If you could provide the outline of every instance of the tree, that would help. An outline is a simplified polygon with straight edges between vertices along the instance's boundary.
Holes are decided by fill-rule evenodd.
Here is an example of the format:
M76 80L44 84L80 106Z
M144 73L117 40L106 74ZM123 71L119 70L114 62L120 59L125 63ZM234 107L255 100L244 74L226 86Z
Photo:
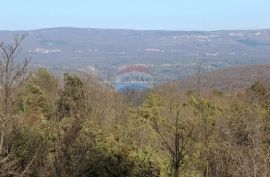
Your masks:
M202 73L203 68L203 64L201 60L198 60L197 65L197 70L196 74L197 78L197 95L200 96L201 88Z
M59 96L57 103L56 113L57 119L62 126L58 126L59 135L58 144L55 150L59 152L56 157L57 161L56 166L55 164L55 169L57 176L67 176L68 170L67 168L70 166L70 160L71 158L69 153L69 149L75 141L81 130L83 124L87 118L88 108L86 96L86 89L84 84L82 80L77 76L73 75L73 76L66 73L64 76L64 85L62 90L60 91Z
M52 99L56 99L57 97L57 88L59 84L58 85L58 81L54 76L54 75L49 72L46 68L40 68L33 74L33 78L32 79L35 84L38 85L47 96ZM54 98L51 98L52 97Z
M192 114L189 110L189 106L185 103L180 100L179 95L178 98L175 94L171 93L169 97L161 99L157 95L151 94L148 96L142 108L141 113L142 116L149 121L152 127L156 132L160 138L162 150L163 148L169 156L171 161L171 172L174 177L178 177L180 174L182 165L183 165L185 157L192 154L192 146L194 135L194 131L195 121L192 119L194 118Z
M19 101L20 110L29 114L33 113L42 114L42 115L47 117L49 109L48 104L47 98L44 93L40 88L40 87L31 82L29 82L23 87L22 92L20 96L20 103Z
M6 125L10 118L14 105L14 94L17 88L22 85L29 75L27 73L27 68L30 62L30 58L25 58L21 63L15 62L22 49L21 46L22 42L26 36L25 34L21 36L17 35L14 35L14 40L12 44L8 44L4 42L0 42L0 83L2 99L3 99L2 104L2 108L0 118L1 127L0 130L1 135L0 144L0 156L3 152L4 138L5 137Z
M3 42L0 45L1 58L0 63L0 84L2 88L3 101L3 112L4 116L6 116L12 111L12 107L14 103L13 99L12 97L14 92L19 86L23 84L26 79L28 79L29 75L27 73L27 68L30 62L30 58L24 58L23 62L18 64L15 60L18 56L22 50L21 46L22 42L26 36L27 35L22 35L21 37L18 35L14 35L14 44L7 44Z
M70 176L80 176L97 177L101 176L120 177L159 177L159 169L154 162L151 161L149 155L145 153L140 158L140 154L135 153L131 146L127 144L124 144L118 141L112 136L107 137L102 133L92 132L89 126L84 127L74 143L71 147L69 151L71 157L70 159L69 172Z
M45 97L46 97L48 104L48 111L47 118L51 118L53 117L56 110L56 104L58 97L59 86L59 82L52 73L51 73L45 68L41 68L32 74L31 80L33 83L35 85L43 92Z
M189 101L191 106L190 108L193 112L197 119L198 123L197 130L198 134L197 139L197 146L198 146L197 150L199 158L199 160L197 160L197 165L200 169L203 176L209 176L209 162L211 158L211 147L213 146L213 142L211 141L216 133L215 131L216 129L216 123L221 113L221 109L215 105L204 99L200 97L195 97L191 96Z
M80 114L81 115L87 112L87 105L85 87L81 79L77 76L73 76L66 73L65 75L64 73L64 86L63 90L60 91L60 95L59 99L57 103L57 112L60 119L74 115Z

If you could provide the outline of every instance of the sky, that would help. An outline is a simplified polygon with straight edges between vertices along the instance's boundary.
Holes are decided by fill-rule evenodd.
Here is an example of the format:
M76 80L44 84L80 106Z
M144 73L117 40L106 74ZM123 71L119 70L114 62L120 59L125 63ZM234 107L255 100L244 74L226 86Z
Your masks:
M259 29L270 28L270 0L0 0L0 30L25 30L56 27L70 27L93 28L135 29L148 30L208 30L249 29Z

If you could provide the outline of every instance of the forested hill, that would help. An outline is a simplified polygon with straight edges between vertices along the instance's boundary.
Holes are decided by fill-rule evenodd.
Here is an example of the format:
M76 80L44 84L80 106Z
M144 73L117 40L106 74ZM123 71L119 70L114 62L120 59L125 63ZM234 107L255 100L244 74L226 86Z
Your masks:
M248 65L246 66L234 67L230 68L215 70L216 71L206 72L196 73L195 75L189 76L177 81L175 81L180 89L187 90L191 90L198 87L198 79L201 89L208 90L218 90L227 92L236 91L242 91L248 89L254 82L259 81L264 83L268 85L270 82L270 65Z
M242 92L224 94L220 91L210 96L201 92L184 92L174 84L168 84L158 88L144 92L129 91L120 93L111 88L104 87L100 82L91 76L83 74L66 73L61 77L57 77L46 68L39 68L30 72L30 59L26 58L20 62L16 60L21 47L24 36L16 36L12 44L8 43L0 43L0 166L0 177L7 177L150 177L248 177L270 177L270 87L264 82L255 82Z
M63 28L52 28L27 31L0 31L0 41L8 41L13 34L17 32L29 34L23 43L24 54L28 56L32 56L32 64L39 66L48 66L52 69L66 68L78 70L97 70L101 72L106 72L124 64L137 63L148 64L156 75L166 78L173 79L178 79L192 71L194 65L197 60L203 60L206 66L209 70L213 69L245 64L250 64L269 63L270 49L270 30L250 30L228 31L150 31L101 29Z

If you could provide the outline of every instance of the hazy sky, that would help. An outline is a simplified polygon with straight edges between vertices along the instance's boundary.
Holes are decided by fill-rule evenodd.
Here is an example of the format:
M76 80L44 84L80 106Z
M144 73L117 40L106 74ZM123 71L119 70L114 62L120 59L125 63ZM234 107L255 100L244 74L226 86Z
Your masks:
M144 29L188 30L209 30L232 29L249 29L270 28L270 0L0 0L0 14L0 30L11 30L32 29L54 27L82 27L105 28Z

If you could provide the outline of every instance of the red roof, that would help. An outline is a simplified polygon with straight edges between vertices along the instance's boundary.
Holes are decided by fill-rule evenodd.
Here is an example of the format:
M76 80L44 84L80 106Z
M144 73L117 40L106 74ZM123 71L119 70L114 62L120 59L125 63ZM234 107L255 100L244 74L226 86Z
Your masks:
M128 65L126 66L121 69L120 70L117 74L119 75L122 74L135 71L137 72L141 72L145 73L150 74L149 70L146 66L142 65Z

